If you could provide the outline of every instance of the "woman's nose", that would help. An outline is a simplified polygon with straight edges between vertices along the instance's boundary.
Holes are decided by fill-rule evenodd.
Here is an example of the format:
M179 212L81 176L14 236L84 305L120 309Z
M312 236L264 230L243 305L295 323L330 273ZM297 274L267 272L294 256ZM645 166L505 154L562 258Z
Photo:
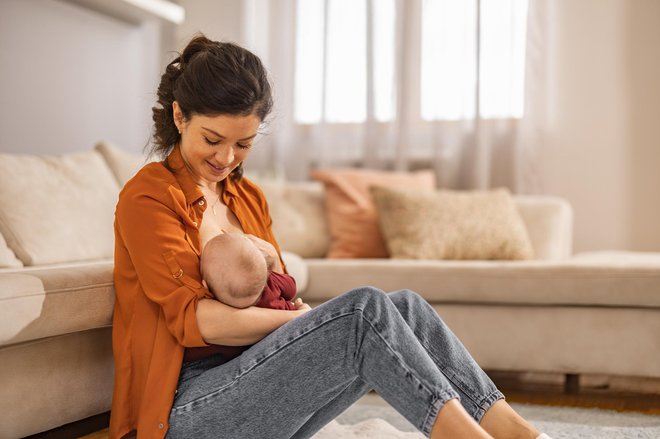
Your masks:
M232 163L234 159L234 153L233 148L229 145L224 145L223 147L219 148L216 152L215 156L215 160L219 163L226 166Z

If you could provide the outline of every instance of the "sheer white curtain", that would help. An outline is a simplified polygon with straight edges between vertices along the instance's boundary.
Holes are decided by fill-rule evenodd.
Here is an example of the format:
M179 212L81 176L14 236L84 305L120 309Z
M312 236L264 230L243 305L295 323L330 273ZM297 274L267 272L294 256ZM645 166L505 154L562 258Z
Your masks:
M270 70L275 86L276 106L265 136L260 139L251 166L281 174L292 180L306 179L313 167L350 166L404 170L432 167L436 170L440 186L450 188L481 188L507 186L516 191L526 191L523 181L534 173L523 169L533 162L532 148L521 143L521 138L534 139L535 132L519 122L525 113L524 105L525 61L528 0L249 0L245 5L245 43L260 55Z

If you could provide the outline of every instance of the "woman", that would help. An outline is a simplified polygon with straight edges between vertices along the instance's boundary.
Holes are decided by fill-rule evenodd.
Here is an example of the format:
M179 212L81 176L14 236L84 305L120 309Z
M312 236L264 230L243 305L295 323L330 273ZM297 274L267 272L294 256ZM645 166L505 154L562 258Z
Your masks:
M272 108L271 90L265 70L257 56L233 44L215 42L197 35L167 68L158 90L158 107L153 108L155 151L166 160L147 165L125 185L118 200L115 223L115 272L116 302L113 323L113 344L116 374L109 437L169 438L308 438L372 388L425 434L434 438L538 438L539 432L517 415L430 306L416 294L406 290L388 294L370 287L352 290L312 310L307 304L292 312L253 307L238 310L218 302L201 283L199 261L202 245L222 230L252 234L270 243L262 249L274 259L280 258L264 196L256 186L242 177L242 162L247 158L258 129Z

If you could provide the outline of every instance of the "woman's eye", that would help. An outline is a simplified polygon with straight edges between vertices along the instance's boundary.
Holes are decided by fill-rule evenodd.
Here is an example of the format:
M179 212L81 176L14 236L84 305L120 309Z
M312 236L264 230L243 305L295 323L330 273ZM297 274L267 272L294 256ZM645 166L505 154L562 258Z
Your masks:
M204 138L207 144L211 145L213 145L211 146L216 145L220 143L220 141L212 141L205 137Z
M246 149L251 147L251 144L245 144L237 143L237 146L242 149Z

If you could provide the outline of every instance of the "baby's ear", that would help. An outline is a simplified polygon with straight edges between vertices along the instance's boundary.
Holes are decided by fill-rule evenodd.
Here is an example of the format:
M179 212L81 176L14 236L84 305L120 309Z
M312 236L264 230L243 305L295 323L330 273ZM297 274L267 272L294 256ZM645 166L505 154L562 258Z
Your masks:
M204 288L208 289L208 286L205 280L202 280L202 284Z

